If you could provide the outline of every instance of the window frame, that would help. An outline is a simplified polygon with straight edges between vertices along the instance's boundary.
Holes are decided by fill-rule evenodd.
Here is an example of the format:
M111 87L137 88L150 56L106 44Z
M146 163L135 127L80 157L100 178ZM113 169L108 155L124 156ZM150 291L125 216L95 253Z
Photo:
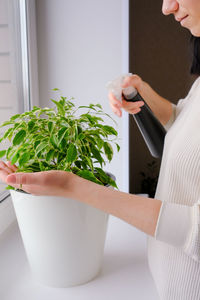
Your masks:
M37 54L37 44L36 23L35 0L9 0L9 10L12 16L14 24L12 25L13 29L13 38L15 38L16 52L15 58L16 62L16 69L18 74L21 74L18 79L17 85L18 87L18 99L23 99L20 105L20 111L19 112L31 110L32 107L39 104L38 72L37 65L38 67ZM2 234L16 219L9 191L4 191L0 193L0 234Z

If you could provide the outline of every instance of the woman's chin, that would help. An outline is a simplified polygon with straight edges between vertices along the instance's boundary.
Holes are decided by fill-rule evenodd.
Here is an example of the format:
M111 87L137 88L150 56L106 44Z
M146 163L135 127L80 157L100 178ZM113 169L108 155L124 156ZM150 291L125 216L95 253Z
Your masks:
M198 28L194 28L190 29L191 34L195 37L200 37L200 28L196 29Z

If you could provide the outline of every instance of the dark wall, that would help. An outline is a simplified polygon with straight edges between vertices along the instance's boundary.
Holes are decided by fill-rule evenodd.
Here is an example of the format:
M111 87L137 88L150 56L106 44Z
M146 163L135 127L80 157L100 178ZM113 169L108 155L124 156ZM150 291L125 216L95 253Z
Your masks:
M190 35L189 31L183 28L175 21L173 16L163 16L161 10L162 1L158 0L148 1L150 0L130 0L130 72L140 75L148 83L161 95L167 99L175 103L181 98L185 97L194 79L189 73L191 60L189 43ZM141 183L142 179L141 172L150 173L147 169L149 164L155 159L151 157L137 128L132 117L130 115L130 193L136 193L145 192L141 190ZM160 162L156 160L156 176L159 171Z

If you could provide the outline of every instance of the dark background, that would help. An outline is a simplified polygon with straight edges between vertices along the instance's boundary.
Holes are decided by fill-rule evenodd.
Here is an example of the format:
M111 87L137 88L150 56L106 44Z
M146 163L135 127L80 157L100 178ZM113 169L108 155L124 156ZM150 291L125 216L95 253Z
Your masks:
M161 10L163 1L159 0L148 1L150 0L130 0L130 14L129 51L130 59L129 72L137 74L162 96L176 104L179 99L186 96L195 78L190 73L191 56L190 51L190 32L175 21L174 16L164 16ZM130 124L129 128L130 142L130 193L143 193L148 191L141 187L142 183L152 187L159 172L160 165L160 161L151 156L131 115L129 119ZM145 177L151 178L144 181ZM144 172L143 177L140 173Z

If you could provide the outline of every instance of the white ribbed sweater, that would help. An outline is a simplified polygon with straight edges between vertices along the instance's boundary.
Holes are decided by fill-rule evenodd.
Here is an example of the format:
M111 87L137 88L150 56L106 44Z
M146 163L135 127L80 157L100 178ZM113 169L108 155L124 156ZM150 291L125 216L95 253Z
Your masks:
M185 99L179 100L178 104L173 106L173 115L167 125L168 131L165 140L164 150L156 194L154 198L162 200L162 204L157 224L155 238L148 237L148 256L150 269L154 278L160 299L165 300L200 300L200 215L199 211L200 199L200 76L194 83L189 93Z

